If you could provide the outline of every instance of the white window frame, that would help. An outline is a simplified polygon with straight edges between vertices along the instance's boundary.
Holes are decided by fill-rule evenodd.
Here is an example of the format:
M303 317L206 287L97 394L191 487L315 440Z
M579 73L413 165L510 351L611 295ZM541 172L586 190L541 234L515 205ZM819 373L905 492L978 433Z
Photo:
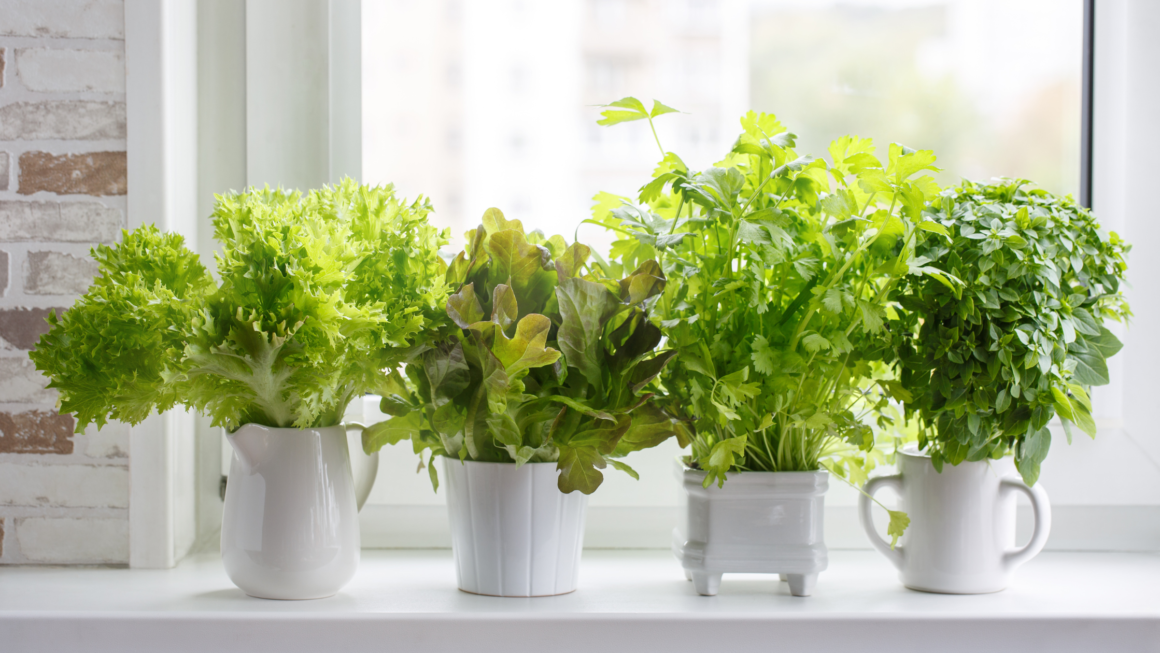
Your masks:
M311 187L361 173L361 0L125 0L130 226L151 222L182 233L208 258L214 249L207 221L214 193L264 183ZM1160 4L1144 0L1095 0L1091 197L1102 222L1131 242L1129 299L1136 314L1130 329L1121 332L1126 348L1111 364L1113 384L1096 392L1099 437L1067 446L1058 428L1041 480L1054 498L1054 529L1048 548L1071 550L1155 550L1160 542L1160 437L1150 410L1159 389L1160 345L1148 337L1160 329L1160 294L1148 286L1160 273L1160 238L1160 222L1151 216L1151 153L1160 148L1160 132L1154 125L1160 98L1150 73L1160 68L1160 44L1148 30L1160 22ZM170 567L193 547L212 542L219 526L220 434L204 419L173 412L146 421L131 433L130 559L133 567ZM408 446L398 446L381 452L385 500L369 504L361 517L365 546L386 548L448 546L447 516L439 495L431 495L426 476L413 475L416 461ZM591 547L666 548L676 515L675 485L670 470L672 450L634 453L633 465L647 472L641 483L672 483L672 493L651 488L646 501L624 502L612 479L592 498L586 544ZM826 512L827 544L832 548L869 548L856 519L854 491L834 482ZM429 493L420 501L412 490L398 490L395 482L413 482ZM352 412L370 417L375 409L373 401L356 404ZM1031 515L1021 514L1021 529L1028 529Z

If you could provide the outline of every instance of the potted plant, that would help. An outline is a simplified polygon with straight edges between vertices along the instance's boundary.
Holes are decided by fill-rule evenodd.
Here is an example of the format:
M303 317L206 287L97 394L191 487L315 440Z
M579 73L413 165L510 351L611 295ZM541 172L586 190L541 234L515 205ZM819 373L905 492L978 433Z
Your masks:
M1007 586L1013 568L1042 549L1051 523L1046 493L1035 484L1052 440L1047 424L1058 415L1069 443L1075 428L1095 437L1096 429L1087 388L1109 383L1107 361L1122 345L1105 325L1106 320L1125 321L1131 313L1120 290L1126 271L1124 256L1129 248L1116 234L1102 231L1095 217L1068 197L1057 197L1024 181L999 180L991 184L964 183L934 198L923 217L941 226L917 242L917 254L955 284L947 286L927 277L909 277L891 290L899 307L890 320L895 367L907 416L918 426L918 447L903 453L902 475L877 481L867 492L887 483L901 489L903 505L914 521L902 552L888 553L908 587L937 592L970 593L998 591ZM1037 532L1024 550L1014 553L1015 495L1018 490L1030 494L1038 518ZM862 506L868 531L869 505Z
M828 560L821 523L829 472L859 486L884 455L869 420L886 425L889 398L898 396L900 385L887 379L883 365L891 291L906 275L930 276L937 283L951 282L916 256L914 247L922 232L944 228L920 216L923 206L938 188L923 171L934 170L934 154L891 144L887 163L878 161L871 140L846 135L829 145L830 162L794 152L795 137L772 115L750 112L740 121L744 131L722 161L701 172L690 170L677 154L664 151L651 181L640 189L639 206L607 194L598 195L593 220L620 234L611 251L628 267L655 256L670 281L654 309L676 356L661 373L665 407L693 431L691 452L677 468L687 495L685 514L674 533L673 550L700 594L714 595L724 572L781 573L796 596L808 596ZM652 119L673 110L657 102L650 112L636 99L626 98L611 105L600 124ZM892 511L890 531L897 536L906 526L906 515Z
M266 189L218 197L213 216L215 236L223 248L217 256L217 277L212 277L178 234L164 234L149 225L124 234L120 244L93 251L101 271L85 295L63 316L49 315L50 328L30 356L60 394L60 410L76 414L78 432L111 419L137 424L153 412L181 406L203 412L228 431L235 453L227 486L222 527L222 553L227 573L248 594L261 598L298 599L332 596L354 575L359 559L359 530L343 414L350 399L381 390L388 380L385 372L421 347L430 320L447 295L438 249L447 238L425 222L431 207L424 198L409 204L397 198L392 187L365 187L349 180L305 194Z
M619 459L630 452L657 445L675 434L675 422L651 401L650 383L673 356L672 351L656 352L662 335L647 313L667 282L656 263L649 260L623 279L610 278L585 245L525 232L519 220L508 221L498 209L490 209L446 272L453 291L446 304L447 325L431 349L405 367L410 387L397 375L381 409L395 417L363 431L366 452L410 438L417 453L432 451L427 464L436 489L435 456L443 458L459 588L470 593L504 596L562 595L576 588L587 498L601 483L606 465L637 475Z

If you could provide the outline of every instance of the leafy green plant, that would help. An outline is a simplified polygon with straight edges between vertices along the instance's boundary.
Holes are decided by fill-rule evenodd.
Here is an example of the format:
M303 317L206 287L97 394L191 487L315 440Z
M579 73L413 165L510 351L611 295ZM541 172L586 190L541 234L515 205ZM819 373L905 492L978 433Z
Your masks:
M936 171L934 154L891 144L886 163L877 159L871 140L846 135L829 145L829 161L794 152L795 137L773 115L750 112L741 121L743 132L722 161L703 171L690 170L677 154L664 151L651 180L640 189L638 205L608 194L597 195L593 221L618 233L611 255L627 266L655 257L671 281L654 309L677 356L660 374L667 408L695 430L688 463L707 472L705 484L724 483L727 472L829 470L859 486L887 453L886 442L877 442L870 418L887 427L890 397L899 398L901 386L888 378L883 362L889 352L884 324L890 317L890 292L903 278L920 275L952 288L956 281L917 257L914 248L922 233L945 233L945 227L922 217L923 205L940 190L924 171ZM652 121L657 112L628 97L611 107L635 106L634 118ZM906 515L892 511L890 532L897 536L905 527ZM604 122L624 117L610 109Z
M218 197L213 217L216 238L222 245L215 281L177 234L163 234L150 225L125 233L119 246L100 246L93 252L101 271L86 294L63 316L49 315L50 328L30 356L60 394L61 410L76 413L78 430L113 419L137 424L155 410L164 411L178 404L207 413L216 425L232 429L246 423L304 428L339 424L349 400L363 393L381 391L388 383L387 370L421 349L431 319L440 319L439 308L448 294L438 249L448 238L425 221L431 205L423 198L409 204L397 198L392 187L366 187L349 180L305 194L266 189Z
M1066 199L1032 187L1025 181L1002 180L989 185L966 182L935 197L923 216L943 229L917 242L917 254L929 266L963 281L951 289L926 277L911 276L891 290L901 308L891 323L906 414L919 424L919 442L937 466L997 458L1013 451L1018 470L1028 484L1034 484L1050 444L1049 420L1059 415L1070 443L1073 426L1094 437L1096 429L1087 388L1109 383L1106 359L1120 350L1122 344L1105 326L1105 320L1125 321L1131 313L1119 289L1126 272L1124 256L1130 248L1114 233L1104 233L1091 212Z
M648 387L676 352L654 352L661 340L661 330L648 320L648 310L667 282L655 261L644 261L635 272L620 280L608 279L600 265L590 265L591 249L580 243L567 244L562 237L526 234L519 220L508 221L498 209L488 209L478 229L467 234L467 246L450 265L446 276L454 291L445 304L450 326L430 350L404 368L410 384L396 373L380 407L393 418L364 430L364 448L368 453L409 438L417 454L431 449L429 469L434 487L439 487L433 459L437 454L463 460L516 463L558 462L560 491L591 493L603 482L602 468L611 465L636 477L636 473L618 459L630 452L657 445L677 433L675 421L655 405Z

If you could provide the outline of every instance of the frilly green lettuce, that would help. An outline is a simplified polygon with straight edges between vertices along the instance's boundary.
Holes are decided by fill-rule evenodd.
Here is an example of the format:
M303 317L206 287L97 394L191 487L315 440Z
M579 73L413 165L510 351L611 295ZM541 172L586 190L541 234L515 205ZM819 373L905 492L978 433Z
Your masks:
M349 400L366 392L385 392L389 370L422 350L432 319L441 321L447 290L439 249L448 237L427 223L430 204L423 198L409 204L395 196L393 187L367 187L348 180L305 194L268 188L217 197L213 220L216 238L222 245L215 280L177 234L163 234L150 225L125 233L121 245L99 247L93 252L101 271L87 293L62 316L49 316L51 326L30 357L60 393L60 410L77 414L77 430L112 419L136 424L152 413L181 405L201 411L227 429L251 422L274 427L317 427L339 424Z

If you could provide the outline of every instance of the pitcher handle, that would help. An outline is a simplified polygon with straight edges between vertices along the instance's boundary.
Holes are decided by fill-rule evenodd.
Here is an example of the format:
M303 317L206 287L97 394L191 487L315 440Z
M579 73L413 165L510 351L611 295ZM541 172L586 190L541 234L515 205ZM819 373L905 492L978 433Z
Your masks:
M902 489L902 475L892 475L873 478L868 481L864 488L864 493L859 496L859 510L860 522L873 547L885 556L897 569L901 571L904 559L904 552L903 547L899 546L892 548L874 529L871 513L872 503L871 499L878 490L884 488L892 488L901 495Z
M1051 509L1048 495L1040 484L1029 488L1021 479L1005 478L1001 480L1001 488L1022 492L1030 499L1035 521L1033 533L1028 544L1023 547L1006 553L1003 557L1004 568L1009 572L1036 556L1045 547L1051 528Z
M350 452L357 509L361 511L369 497L377 476L379 458L377 452L368 456L364 454L361 444L356 449L352 447ZM356 422L346 422L344 425L348 434L352 431L362 431L366 428L363 424ZM360 457L365 458L367 462L355 465L355 460Z

